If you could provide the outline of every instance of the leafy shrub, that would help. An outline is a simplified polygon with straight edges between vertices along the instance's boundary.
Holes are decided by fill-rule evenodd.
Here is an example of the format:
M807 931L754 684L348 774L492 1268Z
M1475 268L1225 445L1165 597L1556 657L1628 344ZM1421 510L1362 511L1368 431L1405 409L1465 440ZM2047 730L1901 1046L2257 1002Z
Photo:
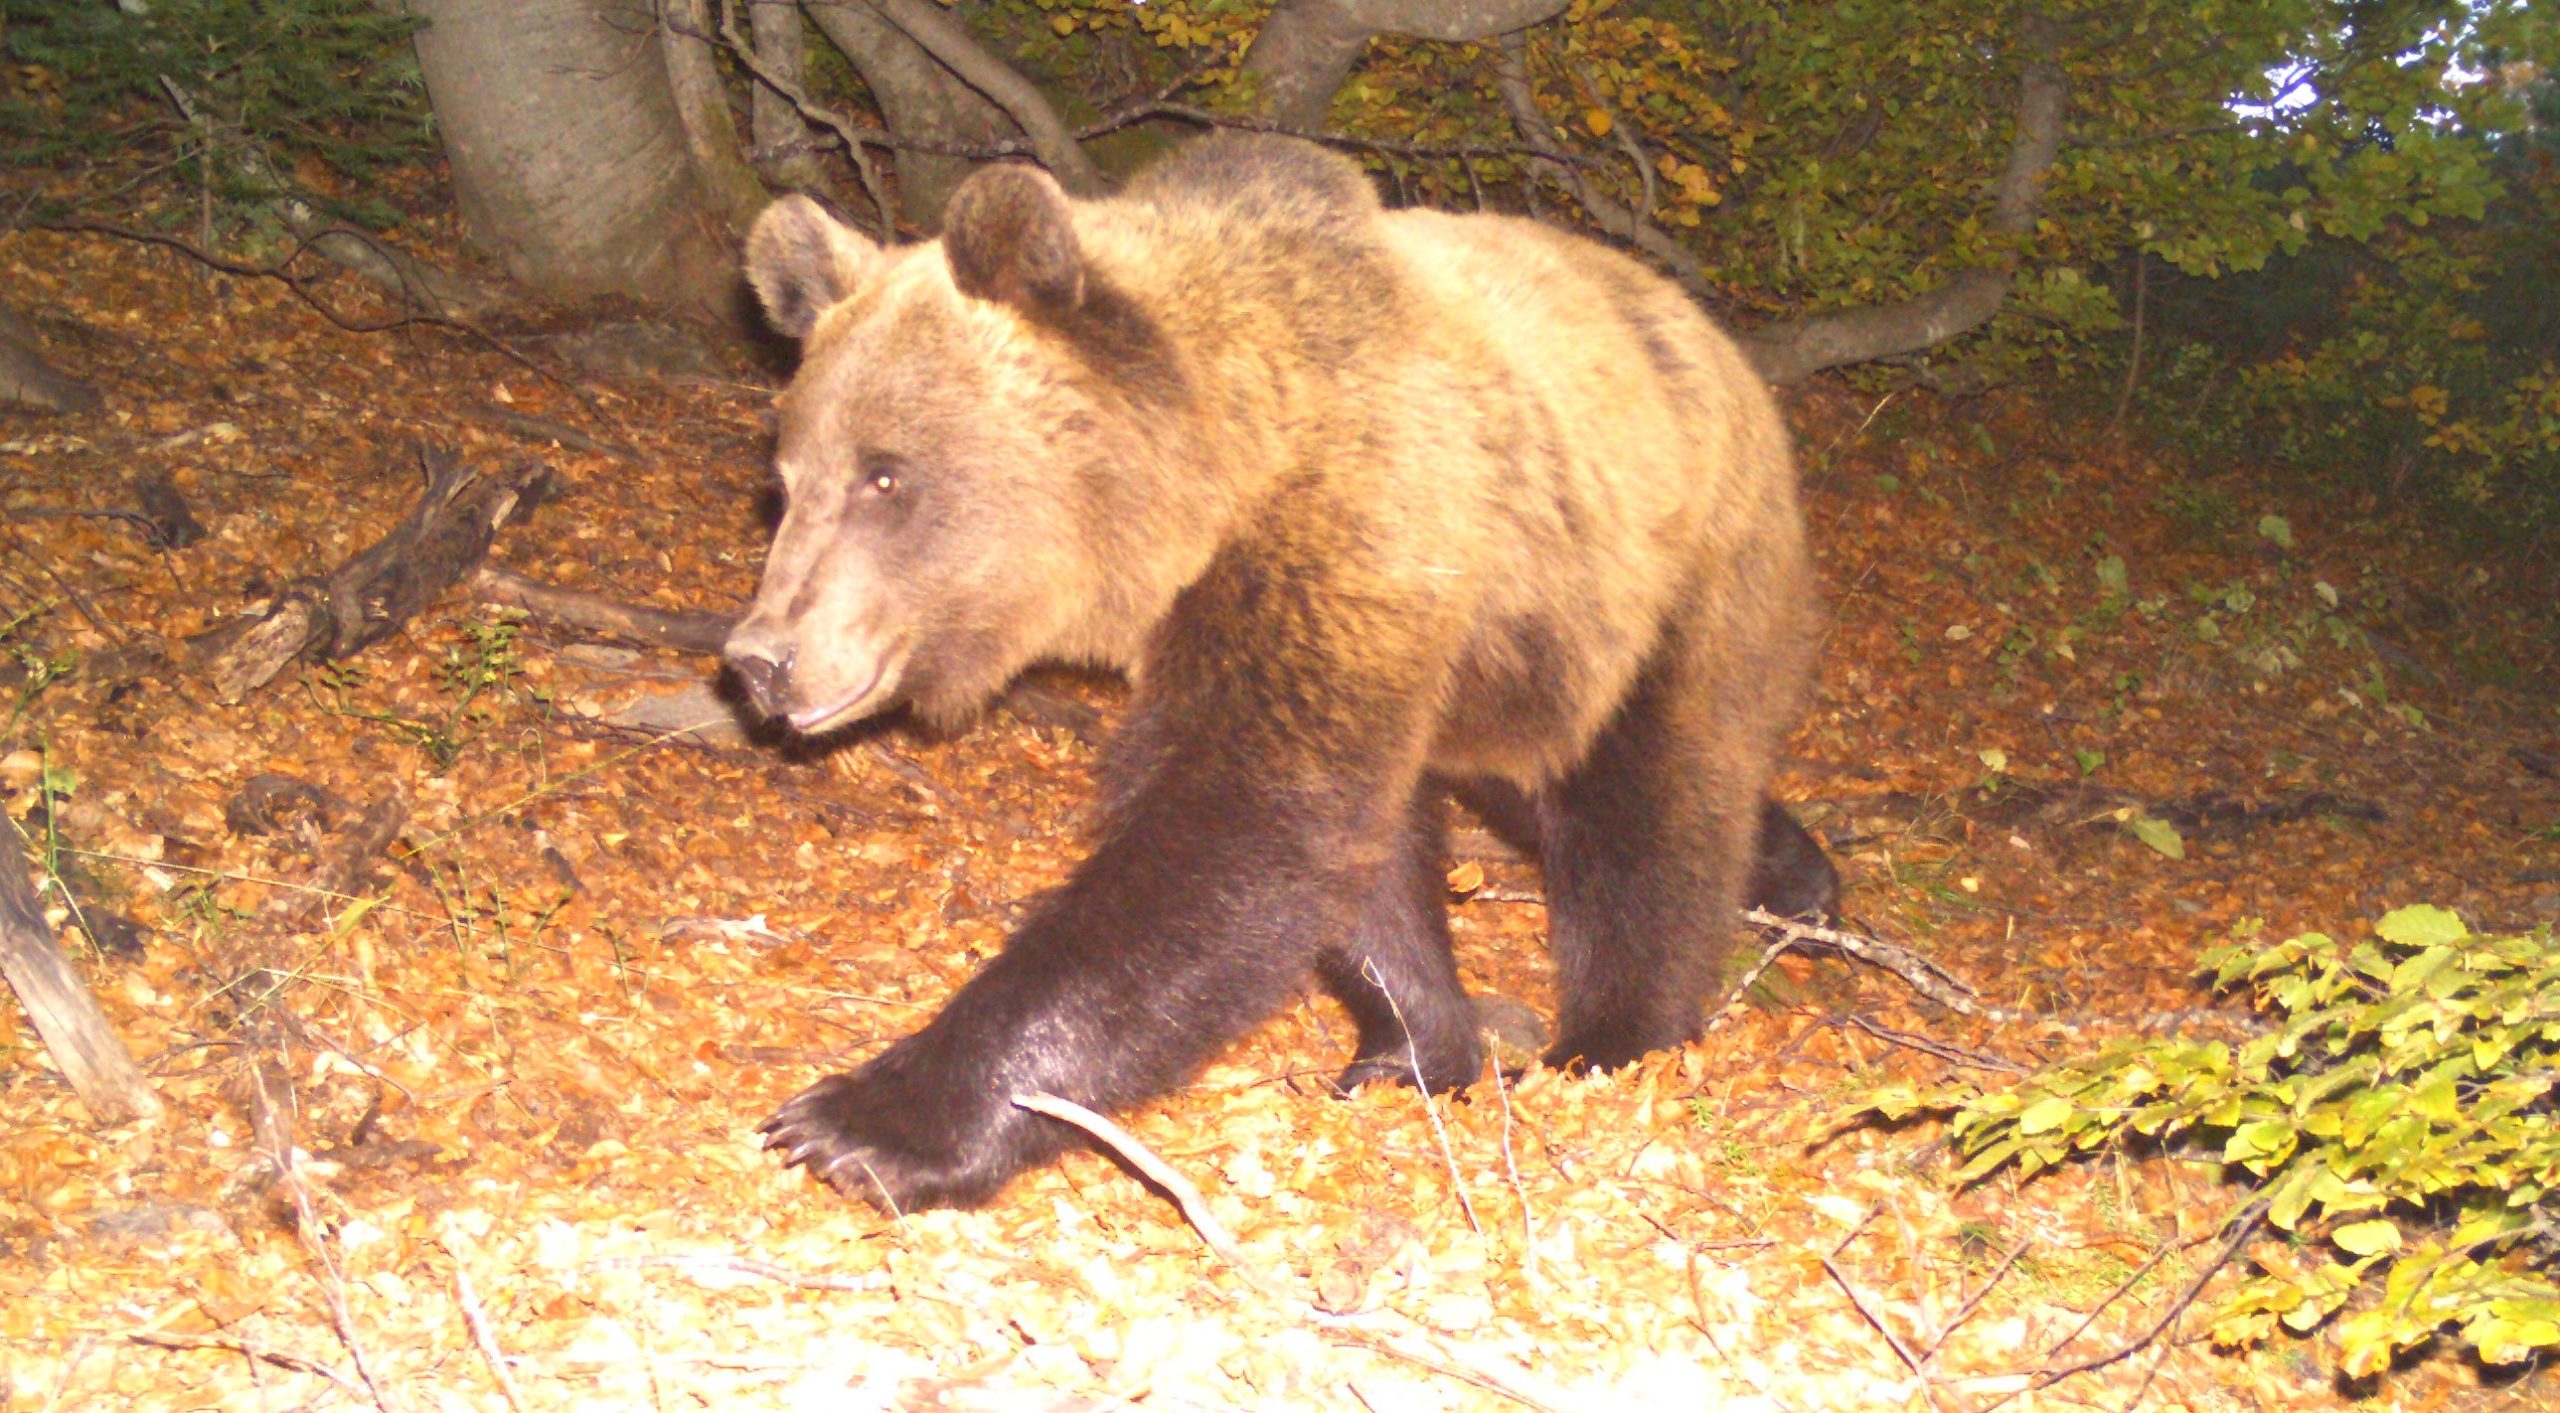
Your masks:
M2486 1362L2514 1363L2560 1345L2560 1140L2551 1093L2560 1080L2560 958L2548 926L2528 936L2473 936L2451 912L2421 905L2386 915L2373 940L2347 945L2313 932L2270 947L2245 937L2203 959L2219 990L2245 989L2275 1028L2241 1047L2166 1038L2115 1044L2095 1057L2053 1064L2004 1091L1880 1089L1860 1107L1895 1118L1917 1112L1948 1114L1967 1183L2011 1165L2027 1176L2076 1156L2136 1139L2215 1152L2251 1186L2242 1208L2296 1238L2252 1253L2259 1270L2221 1303L2211 1329L2222 1344L2253 1345L2283 1328L2306 1333L2354 1302L2336 1330L2346 1373L2367 1376L2449 1327Z

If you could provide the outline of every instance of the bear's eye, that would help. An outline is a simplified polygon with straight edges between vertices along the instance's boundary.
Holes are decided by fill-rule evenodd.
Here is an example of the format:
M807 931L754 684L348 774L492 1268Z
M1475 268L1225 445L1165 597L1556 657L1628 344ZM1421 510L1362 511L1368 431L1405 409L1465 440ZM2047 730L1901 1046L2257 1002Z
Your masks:
M896 458L885 455L867 455L857 465L861 491L872 498L885 498L894 494L900 489L904 476L904 467Z

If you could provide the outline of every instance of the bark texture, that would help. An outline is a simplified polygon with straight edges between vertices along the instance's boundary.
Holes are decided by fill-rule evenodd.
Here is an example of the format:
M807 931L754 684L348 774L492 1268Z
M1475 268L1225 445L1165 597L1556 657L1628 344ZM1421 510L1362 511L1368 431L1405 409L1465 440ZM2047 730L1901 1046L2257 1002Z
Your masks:
M1028 78L983 47L936 0L871 0L872 7L970 88L1000 106L1029 139L1042 165L1071 192L1090 195L1108 190L1109 183L1083 152L1058 111Z
M732 233L740 236L766 199L761 182L745 160L714 49L717 26L708 0L660 0L662 46L670 87L696 177L701 183L714 213Z
M755 83L751 99L751 162L781 184L792 188L817 186L821 169L808 146L812 132L791 98L766 82ZM803 16L795 3L750 3L747 8L754 53L763 71L779 76L794 88L805 91L806 39Z
M983 146L1015 135L1003 110L970 87L864 0L803 0L808 16L856 68L892 133L934 145ZM900 214L904 222L921 230L933 230L950 193L972 167L967 158L903 149L896 158Z
M26 1010L51 1057L94 1118L111 1123L160 1114L162 1106L125 1045L109 1025L94 998L57 947L24 859L11 839L0 851L0 970Z
M428 22L415 39L421 67L451 164L457 195L473 237L522 285L557 298L620 294L726 318L734 304L730 259L717 235L717 205L698 177L649 12L597 0L414 0L412 11Z

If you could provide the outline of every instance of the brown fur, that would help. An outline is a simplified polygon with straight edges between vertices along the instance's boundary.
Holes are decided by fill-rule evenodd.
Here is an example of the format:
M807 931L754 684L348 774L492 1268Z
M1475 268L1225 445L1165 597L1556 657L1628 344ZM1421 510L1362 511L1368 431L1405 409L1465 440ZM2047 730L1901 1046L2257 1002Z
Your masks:
M1119 667L1139 686L1133 721L1105 765L1110 818L1092 860L939 1019L861 1071L823 1082L775 1118L775 1142L848 1187L901 1201L972 1201L1064 1139L999 1102L1007 1086L1047 1085L1089 1102L1125 1104L1177 1082L1318 965L1361 1023L1353 1080L1383 1072L1412 1036L1433 1085L1469 1083L1480 1056L1437 913L1438 817L1425 776L1497 780L1531 802L1550 874L1563 994L1558 1060L1613 1064L1692 1035L1752 859L1774 750L1799 709L1813 636L1811 586L1784 427L1739 351L1674 288L1618 254L1527 220L1384 210L1352 164L1295 142L1214 138L1109 201L1072 202L1026 167L982 173L958 193L942 243L879 252L801 201L768 212L750 244L750 277L783 326L804 325L803 370L783 401L779 461L790 499L761 592L730 650L759 705L820 731L905 698L934 718L963 716L1035 659Z

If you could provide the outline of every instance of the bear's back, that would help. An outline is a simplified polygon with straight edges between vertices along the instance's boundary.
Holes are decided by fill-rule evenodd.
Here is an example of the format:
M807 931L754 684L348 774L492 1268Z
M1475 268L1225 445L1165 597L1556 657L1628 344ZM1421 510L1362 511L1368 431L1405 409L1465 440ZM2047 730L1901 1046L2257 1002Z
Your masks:
M1307 142L1251 133L1222 132L1192 143L1139 175L1124 194L1124 200L1186 214L1218 211L1240 226L1279 232L1323 231L1341 237L1365 234L1382 209L1364 172L1351 160Z

